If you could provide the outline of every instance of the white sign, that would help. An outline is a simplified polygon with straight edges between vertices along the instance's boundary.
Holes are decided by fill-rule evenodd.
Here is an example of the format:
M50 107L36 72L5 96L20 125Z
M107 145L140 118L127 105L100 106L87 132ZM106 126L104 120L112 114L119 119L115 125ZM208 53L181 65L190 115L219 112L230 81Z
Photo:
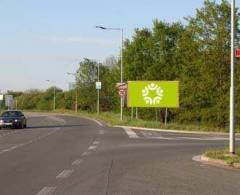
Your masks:
M13 105L13 96L11 95L5 95L5 105L9 107Z
M96 82L96 89L99 90L100 90L102 85L101 86L101 82Z
M0 95L0 101L2 101L4 96L1 94Z

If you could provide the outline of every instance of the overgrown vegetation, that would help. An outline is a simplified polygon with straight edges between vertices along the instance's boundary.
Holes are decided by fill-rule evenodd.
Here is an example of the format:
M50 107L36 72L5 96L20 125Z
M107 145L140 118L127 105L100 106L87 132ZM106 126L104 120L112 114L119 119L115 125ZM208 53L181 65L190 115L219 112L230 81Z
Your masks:
M206 0L202 8L196 10L195 16L191 17L187 17L185 25L179 23L168 23L154 19L153 26L151 29L144 28L136 30L131 40L125 40L123 53L124 77L124 81L135 80L180 80L180 109L169 109L168 122L172 124L183 124L197 126L201 128L208 126L214 129L224 130L228 125L229 110L230 64L230 4L225 0L218 4L214 1ZM78 107L80 111L96 112L96 101L97 93L95 87L95 83L97 79L97 66L100 65L100 78L103 87L100 93L100 107L101 112L109 111L113 112L119 112L119 99L116 89L116 83L120 81L119 61L112 58L105 62L98 64L95 60L85 59L79 63L79 67L76 73L76 77L78 96ZM30 90L23 93L15 94L18 104L18 108L25 109L51 110L53 105L53 87L45 91ZM75 90L67 91L63 91L57 88L56 99L56 108L61 109L74 109L75 99ZM164 109L152 109L143 108L138 109L139 123L146 120L164 122ZM240 118L240 111L239 107L240 97L240 73L238 69L236 75L237 94L236 98L237 104L237 122ZM131 112L129 108L125 108L124 114L129 116ZM238 61L236 68L240 65Z

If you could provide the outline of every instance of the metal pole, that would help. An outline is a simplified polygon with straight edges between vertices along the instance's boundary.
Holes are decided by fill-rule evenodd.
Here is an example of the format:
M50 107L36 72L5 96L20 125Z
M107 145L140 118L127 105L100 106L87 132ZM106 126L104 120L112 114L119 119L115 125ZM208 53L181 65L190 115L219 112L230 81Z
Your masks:
M121 65L120 69L121 73L120 72L121 76L121 84L123 81L123 27L121 30ZM121 108L121 115L120 119L123 120L123 96L121 96L121 106L120 104Z
M165 112L165 127L167 125L167 121L168 113L168 109L166 107Z
M97 89L97 113L99 116L99 89ZM98 65L98 79L97 77L99 83L99 73L100 75L99 70L99 62Z
M121 74L120 72L121 76L121 84L123 81L123 28L109 28L102 26L97 26L95 27L103 30L116 30L121 31L121 63L120 70ZM120 114L120 120L123 120L123 111L124 99L121 95L121 100L120 111L121 109Z
M131 120L133 120L133 114L134 110L133 109L135 108L131 107Z
M56 102L56 87L54 85L54 95L53 108L54 112L55 111L56 105L55 106Z
M138 108L136 106L136 111L135 115L137 116L135 116L137 120L138 118Z
M77 114L78 110L78 96L77 85L76 87L76 91L75 104L75 111Z
M235 100L234 95L235 97L234 91L235 93L234 82L234 72L235 66L234 68L235 62L235 55L234 57L235 45L234 43L235 39L235 0L232 0L231 9L231 77L230 96L230 125L229 144L229 151L231 154L235 154L235 129L234 131L235 125L235 107L234 102Z

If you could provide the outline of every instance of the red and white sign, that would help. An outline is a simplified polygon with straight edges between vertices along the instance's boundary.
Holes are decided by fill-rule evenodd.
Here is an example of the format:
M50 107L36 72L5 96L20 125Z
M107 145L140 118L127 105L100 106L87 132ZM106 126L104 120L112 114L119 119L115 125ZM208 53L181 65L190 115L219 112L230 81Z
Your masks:
M127 83L117 83L116 88L117 86L118 92L118 93L121 97L122 95L122 97L127 95Z
M240 58L240 48L239 48L235 50L235 56L236 58Z

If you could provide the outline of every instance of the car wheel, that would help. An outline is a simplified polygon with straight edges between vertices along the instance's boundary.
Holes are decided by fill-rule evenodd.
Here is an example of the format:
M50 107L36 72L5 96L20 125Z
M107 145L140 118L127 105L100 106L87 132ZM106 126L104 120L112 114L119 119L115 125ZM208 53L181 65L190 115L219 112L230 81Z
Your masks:
M19 126L20 129L23 129L24 127L23 123L20 123Z

